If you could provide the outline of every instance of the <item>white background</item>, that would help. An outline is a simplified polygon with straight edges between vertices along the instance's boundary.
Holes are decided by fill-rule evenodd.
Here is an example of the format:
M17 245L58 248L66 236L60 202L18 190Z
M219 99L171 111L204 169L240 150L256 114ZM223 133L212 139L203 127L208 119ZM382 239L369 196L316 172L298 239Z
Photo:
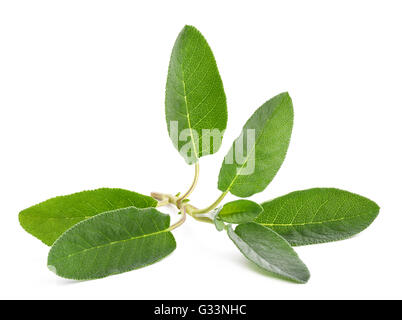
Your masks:
M362 298L402 298L401 215L402 154L401 149L402 6L400 1L165 1L13 1L0 1L0 179L1 203L0 242L0 298L40 298L197 299ZM164 117L164 89L170 52L177 35L185 24L193 24L204 34L214 52L227 94L229 115L228 127L219 154L202 158L200 184L191 199L196 206L205 207L219 195L216 185L221 161L246 120L264 101L281 92L289 91L295 107L295 125L287 158L277 176L265 191L252 197L257 201L264 201L291 191L314 187L337 187L361 194L374 200L381 206L380 216L366 231L350 240L296 249L311 271L311 280L303 286L268 277L254 268L237 250L225 234L216 232L212 226L190 220L174 232L178 245L175 252L161 262L146 268L96 281L76 282L62 279L49 272L46 266L48 248L23 230L18 224L18 211L51 197L99 187L120 187L147 194L152 191L175 193L186 189L192 180L193 168L187 166L169 140Z

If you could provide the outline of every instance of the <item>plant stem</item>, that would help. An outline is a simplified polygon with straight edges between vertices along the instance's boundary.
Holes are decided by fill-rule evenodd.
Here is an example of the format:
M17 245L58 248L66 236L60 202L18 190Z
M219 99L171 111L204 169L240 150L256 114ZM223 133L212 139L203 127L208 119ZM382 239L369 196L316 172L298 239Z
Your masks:
M169 200L170 199L163 199L165 200L158 201L157 205L155 206L158 207L165 206L170 203Z
M205 213L211 212L209 211L213 210L216 206L220 205L219 204L224 198L228 192L227 190L220 195L216 201L209 206L203 209L197 209L191 212L194 214Z
M177 200L178 205L180 206L181 202L189 196L194 190L198 181L199 173L199 162L196 162L195 165L195 173L194 178L192 184L188 190L180 197Z
M171 231L177 228L183 224L185 222L186 218L186 209L184 205L181 209L182 216L180 220L171 226L169 227L169 231Z
M199 164L198 161L195 165L195 174L194 179L192 184L188 190L183 196L179 197L173 196L173 195L154 192L151 193L151 196L158 201L157 207L166 205L171 204L175 205L182 213L182 218L176 223L169 228L169 230L174 230L185 222L187 213L195 219L201 222L214 223L210 217L204 216L199 216L199 214L207 213L214 209L224 198L228 192L227 190L221 194L216 201L206 208L202 209L197 208L188 203L183 204L183 200L185 200L194 190L198 181L199 173Z
M197 214L192 214L188 213L196 220L202 222L214 224L213 218L212 220L209 216L200 216Z

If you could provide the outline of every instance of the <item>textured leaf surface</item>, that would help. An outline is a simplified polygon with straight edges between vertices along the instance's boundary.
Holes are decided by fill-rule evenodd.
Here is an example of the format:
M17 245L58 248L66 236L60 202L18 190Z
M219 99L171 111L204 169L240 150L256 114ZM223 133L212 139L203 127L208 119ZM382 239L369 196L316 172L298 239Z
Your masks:
M248 200L236 200L231 202L227 203L220 209L218 215L217 213L217 218L225 222L236 224L238 224L253 221L264 209L258 204L252 201Z
M210 136L202 131L206 129L223 131L226 127L227 121L227 113L226 98L223 86L213 54L207 42L198 30L191 26L186 26L180 33L175 43L170 60L166 89L165 108L167 124L170 136L175 146L189 164L195 163L201 156L215 153L221 145L221 136L212 143ZM172 131L171 125L176 121L178 126L178 137ZM185 129L190 132L180 140L180 133L185 133Z
M306 245L341 240L352 236L360 232L369 226L377 216L379 212L379 208L376 203L362 196L338 189L330 188L316 188L291 193L262 204L264 211L256 218L255 222L271 228L282 236L293 245Z
M293 108L291 99L288 93L283 93L276 96L262 105L250 118L243 127L242 134L236 139L224 160L219 174L218 187L223 192L229 191L233 194L240 197L247 197L259 192L263 191L272 180L276 174L284 160L288 147L291 135L293 123ZM255 134L255 144L250 147L247 138L251 129ZM228 161L231 157L234 161ZM241 144L243 148L238 149ZM236 161L236 158L243 161Z
M74 226L62 235L54 244L49 252L48 261L49 269L55 272L59 276L71 279L84 280L95 279L144 267L160 260L172 252L176 247L175 239L169 229L170 217L152 208L140 209L131 207L112 211L106 212L84 221Z
M220 219L219 219L218 215L214 215L213 220L215 226L218 231L221 231L225 229L225 223Z
M69 195L56 197L35 205L20 212L19 219L21 226L28 232L50 246L64 232L71 227L79 222L103 212L133 206L140 208L155 207L157 203L153 198L131 191L120 189L103 188L94 190L76 193Z
M250 221L249 223L241 224L236 227L235 232L229 225L228 230L228 234L230 238L244 255L247 258L262 268L268 271L276 274L280 276L300 283L304 283L308 281L310 274L306 266L300 259L297 254L287 242L280 236L270 229Z

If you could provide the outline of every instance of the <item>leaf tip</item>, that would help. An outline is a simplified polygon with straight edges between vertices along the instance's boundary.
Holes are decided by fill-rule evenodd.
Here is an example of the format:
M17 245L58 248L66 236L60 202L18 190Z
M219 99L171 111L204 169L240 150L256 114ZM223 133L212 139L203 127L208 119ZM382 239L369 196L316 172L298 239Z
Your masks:
M297 278L297 282L301 284L305 284L309 281L310 277L311 276L309 271L306 266L305 274L301 277L298 280Z
M191 25L185 25L181 31L180 35L186 35L188 33L197 34L203 38L205 40L204 36L202 34L195 26Z
M281 95L283 98L284 99L288 100L293 105L292 99L288 91L286 91L281 94Z
M194 26L190 25L188 25L186 24L183 29L183 30L187 30L185 31L190 30L197 30Z
M306 284L309 280L311 276L310 272L307 266L300 260L300 261L302 265L300 266L299 267L299 271L297 275L295 274L289 274L284 276L284 279L288 279L287 280L297 284ZM281 276L280 274L279 277Z

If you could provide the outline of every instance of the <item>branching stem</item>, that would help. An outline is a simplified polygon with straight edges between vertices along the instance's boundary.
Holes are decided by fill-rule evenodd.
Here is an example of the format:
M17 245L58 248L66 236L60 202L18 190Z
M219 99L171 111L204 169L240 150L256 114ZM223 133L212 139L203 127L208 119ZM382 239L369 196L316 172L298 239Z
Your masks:
M223 192L211 205L203 209L199 209L195 207L188 203L182 203L194 190L198 181L199 173L199 165L198 161L195 165L195 174L192 185L190 187L183 195L179 197L168 194L157 193L155 192L151 193L151 196L158 201L157 207L164 206L169 204L173 204L175 206L181 211L182 215L181 219L170 227L169 230L173 230L180 226L184 223L186 219L186 215L188 214L200 222L213 223L213 220L209 217L201 214L208 213L218 206L219 204L224 198L228 192L228 191Z
M183 224L185 222L186 218L186 209L184 205L181 209L181 212L182 216L180 220L171 226L169 227L169 231L171 231L177 228Z
M165 194L154 192L152 192L151 195L154 199L158 200L158 205L156 206L168 205L166 204L171 204L177 207L179 210L184 211L195 219L201 222L213 223L213 222L209 217L201 216L197 216L196 212L200 210L188 203L183 204L182 202L179 206L178 198L179 200L179 198L169 194ZM183 220L179 225L175 226L175 228L185 222Z

